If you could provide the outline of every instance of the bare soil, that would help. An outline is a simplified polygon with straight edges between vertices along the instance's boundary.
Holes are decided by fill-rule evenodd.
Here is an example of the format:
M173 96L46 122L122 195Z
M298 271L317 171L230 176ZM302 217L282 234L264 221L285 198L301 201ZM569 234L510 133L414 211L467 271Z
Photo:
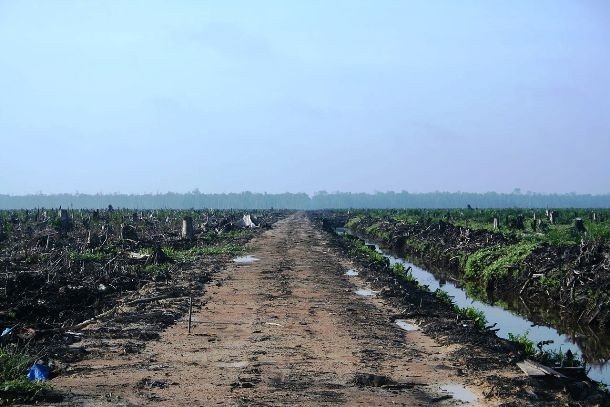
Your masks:
M386 300L383 295L363 296L354 293L358 288L376 288L359 276L345 276L346 270L361 267L351 262L332 242L330 237L310 221L304 213L297 213L280 221L249 243L247 252L260 260L250 263L231 263L211 277L203 296L194 300L192 333L188 334L186 318L182 318L144 346L114 346L107 342L105 351L99 349L88 358L72 365L51 382L56 389L68 393L61 405L266 405L377 405L459 405L474 397L476 405L528 404L525 397L533 391L525 387L509 389L500 394L492 389L503 382L509 383L522 375L512 363L487 364L483 369L465 370L462 354L477 357L477 346L456 343L420 331L401 330L394 322L395 316L404 314L395 301ZM462 391L452 394L442 388L450 384ZM407 318L406 323L419 323Z

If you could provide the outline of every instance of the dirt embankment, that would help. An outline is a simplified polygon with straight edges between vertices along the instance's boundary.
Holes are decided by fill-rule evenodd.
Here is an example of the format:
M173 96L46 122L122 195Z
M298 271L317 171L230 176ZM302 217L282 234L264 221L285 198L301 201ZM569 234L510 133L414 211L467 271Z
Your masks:
M470 402L479 405L547 405L568 404L569 397L561 385L551 390L548 384L527 380L512 363L519 353L499 339L472 331L436 306L431 298L422 297L419 291L400 286L382 270L370 269L363 263L350 260L337 240L314 225L302 212L281 221L249 244L249 253L259 260L231 264L212 276L202 297L195 299L192 333L188 333L186 319L181 319L145 347L128 352L110 347L91 358L70 366L71 370L54 381L56 387L70 393L64 404L129 405L196 405L458 405ZM360 275L345 275L349 268Z
M358 233L369 236L382 244L434 268L441 268L480 285L481 289L492 297L521 296L530 304L550 306L560 310L562 318L603 328L610 325L610 249L606 244L590 241L580 245L563 245L544 243L532 245L532 249L521 257L516 249L514 259L502 265L502 270L496 274L468 276L468 258L474 254L480 254L482 250L501 250L505 247L509 256L509 249L523 243L516 236L455 226L446 222L406 224L393 219L382 219L370 217L364 217L350 227ZM487 257L480 255L480 263L491 262L494 258L492 254ZM485 266L480 266L482 273Z

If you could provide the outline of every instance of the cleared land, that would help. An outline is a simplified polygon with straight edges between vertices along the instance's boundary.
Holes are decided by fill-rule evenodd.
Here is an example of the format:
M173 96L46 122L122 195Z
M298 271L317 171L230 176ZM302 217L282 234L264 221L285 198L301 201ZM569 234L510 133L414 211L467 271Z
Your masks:
M354 290L367 287L367 283L358 277L344 276L345 271L355 266L332 247L326 234L314 226L302 212L280 221L249 244L249 253L260 259L252 263L234 263L213 276L205 295L197 300L192 333L188 334L185 319L166 330L157 341L151 343L138 353L109 352L75 364L70 372L53 380L55 388L72 393L63 403L70 404L144 405L154 400L159 405L413 405L453 405L460 402L441 389L445 385L462 386L467 389L455 397L477 397L477 404L498 404L500 400L485 397L491 386L487 379L520 375L514 367L491 367L485 371L465 374L461 361L452 356L459 351L460 345L442 345L421 331L403 331L391 320L401 312L379 297L358 296Z

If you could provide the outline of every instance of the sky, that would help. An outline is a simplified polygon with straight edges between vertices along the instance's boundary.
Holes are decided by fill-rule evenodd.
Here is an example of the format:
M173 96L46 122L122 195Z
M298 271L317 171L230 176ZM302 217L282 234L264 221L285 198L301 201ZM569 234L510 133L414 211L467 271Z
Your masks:
M494 191L610 193L610 3L605 0L359 1L355 0L259 1L59 1L0 0L0 194L53 193L151 193L173 191L229 192L402 191Z

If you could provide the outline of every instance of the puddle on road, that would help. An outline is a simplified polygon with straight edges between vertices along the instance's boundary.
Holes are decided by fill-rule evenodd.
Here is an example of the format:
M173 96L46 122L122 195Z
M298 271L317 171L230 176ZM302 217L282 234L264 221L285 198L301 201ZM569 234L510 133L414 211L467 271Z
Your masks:
M259 260L259 259L251 255L245 255L247 256L242 256L234 258L233 261L236 263L252 263Z
M396 321L395 319L395 324L400 328L406 331L415 331L419 329L419 328L417 325L411 324L403 320L399 319L397 319Z
M445 392L452 396L456 400L461 401L467 403L473 403L477 401L477 396L468 389L462 385L458 384L445 384L440 386L440 389Z
M379 292L371 290L367 288L360 288L354 291L358 295L368 297L374 297Z
M358 272L352 269L347 270L344 274L344 275L349 276L358 276L359 274Z

